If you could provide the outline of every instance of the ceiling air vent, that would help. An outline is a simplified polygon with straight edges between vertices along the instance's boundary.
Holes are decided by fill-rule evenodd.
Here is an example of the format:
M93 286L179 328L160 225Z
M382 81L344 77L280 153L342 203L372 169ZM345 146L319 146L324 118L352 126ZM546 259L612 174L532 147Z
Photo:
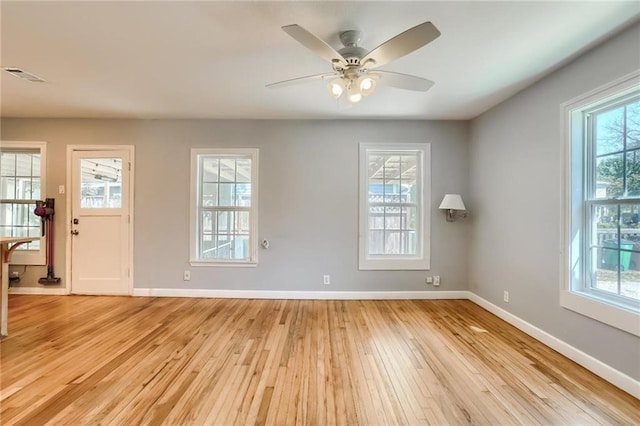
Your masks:
M44 80L39 77L35 75L25 71L19 68L13 67L2 67L3 70L16 77L33 82L44 82Z

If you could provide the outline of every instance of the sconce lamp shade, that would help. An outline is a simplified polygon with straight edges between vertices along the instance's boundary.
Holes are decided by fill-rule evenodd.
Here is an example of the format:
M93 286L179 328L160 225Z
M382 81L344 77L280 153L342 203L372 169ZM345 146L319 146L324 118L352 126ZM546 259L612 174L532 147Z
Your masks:
M446 194L443 199L438 209L455 210L466 210L465 206L461 197L459 194Z
M446 194L443 199L439 207L439 209L445 210L447 223L456 221L457 211L466 210L465 206L460 195L458 194ZM463 217L467 217L464 214Z

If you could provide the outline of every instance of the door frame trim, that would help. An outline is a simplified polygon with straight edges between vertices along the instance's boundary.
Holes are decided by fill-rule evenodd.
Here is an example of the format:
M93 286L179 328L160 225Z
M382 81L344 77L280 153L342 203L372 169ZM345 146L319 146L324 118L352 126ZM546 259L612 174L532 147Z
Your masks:
M67 294L71 294L71 284L72 278L71 271L72 261L71 239L72 197L72 170L73 152L82 151L86 152L95 151L108 151L125 150L129 152L129 160L131 164L131 168L129 178L129 206L128 210L129 220L129 249L128 268L129 272L128 281L128 295L133 295L133 287L134 265L133 261L134 243L134 203L135 199L134 195L135 149L135 145L67 145L66 149L67 153L66 166L66 193L65 248L66 257L65 262L65 288Z

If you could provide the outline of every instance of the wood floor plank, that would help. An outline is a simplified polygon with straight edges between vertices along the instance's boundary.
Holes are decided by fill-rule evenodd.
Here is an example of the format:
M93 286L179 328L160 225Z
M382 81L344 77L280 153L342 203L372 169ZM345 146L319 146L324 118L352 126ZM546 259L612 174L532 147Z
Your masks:
M0 425L74 424L135 425L265 425L576 424L640 424L640 402L467 300L348 301L193 299L62 296L11 296L9 302L12 333L0 342Z

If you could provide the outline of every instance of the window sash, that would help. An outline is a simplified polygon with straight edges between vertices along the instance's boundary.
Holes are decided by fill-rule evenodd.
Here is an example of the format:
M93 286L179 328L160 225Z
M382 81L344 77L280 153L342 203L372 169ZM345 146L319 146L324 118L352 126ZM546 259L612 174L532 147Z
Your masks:
M624 228L621 224L620 207L625 205L640 204L640 200L627 200L586 201L584 204L585 208L585 231L586 239L583 245L584 267L584 280L581 290L593 294L599 298L607 299L616 304L632 306L640 309L640 299L623 294L633 292L632 286L625 286L623 278L625 263L629 263L634 253L640 254L640 250L634 244L633 248L625 247L623 235L628 234L631 228ZM596 221L593 212L598 206L609 207L617 207L616 225L612 230L613 238L606 238L604 230L597 228ZM603 289L603 284L606 284L603 275L608 275L611 280L611 274L615 274L615 291ZM602 282L597 276L602 276ZM621 257L624 252L627 256ZM613 265L615 269L609 270ZM614 259L610 265L610 259Z
M640 94L638 90L635 90L605 102L597 104L596 106L582 111L582 119L584 127L584 142L586 146L584 164L584 175L586 182L585 188L586 200L603 200L597 198L597 159L609 156L622 155L623 169L622 177L623 185L623 195L616 197L609 197L612 199L638 199L640 196L628 196L626 191L627 187L626 165L627 161L626 154L633 152L640 152L640 146L634 147L628 147L626 133L626 122L625 125L625 135L622 139L622 149L617 150L600 154L597 153L597 142L596 138L597 128L596 116L611 111L638 101L640 101Z

